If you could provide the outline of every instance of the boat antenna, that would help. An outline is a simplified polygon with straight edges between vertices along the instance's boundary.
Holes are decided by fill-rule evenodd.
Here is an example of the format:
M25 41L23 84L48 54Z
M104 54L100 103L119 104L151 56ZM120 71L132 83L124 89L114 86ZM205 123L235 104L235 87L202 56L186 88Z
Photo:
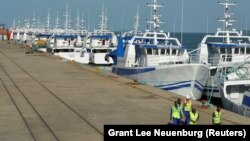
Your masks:
M105 33L103 32L107 30L107 19L108 21L106 14L107 14L107 10L104 8L104 4L102 7L102 14L100 15L101 19L99 26L100 30L100 31L103 35Z
M233 20L232 21L231 16L234 14L229 12L230 6L238 5L237 4L236 2L232 3L229 2L229 0L224 0L224 2L218 1L218 5L219 4L224 6L224 19L219 19L217 20L224 23L224 27L223 27L225 31L230 31L231 28L233 24L231 24L237 20Z
M173 35L174 33L173 37L175 37L176 31L176 24L175 26L176 22L176 17L174 15L174 19L173 24L174 22L173 29Z
M246 27L245 31L246 29L245 33L247 37L248 33L248 16L246 14L246 24L245 29Z
M76 22L76 29L79 34L80 28L80 18L79 9L77 9L77 13Z
M85 24L85 22L83 13L82 11L81 20L81 26L80 24L81 30L86 30L85 27L86 29Z
M209 25L208 21L209 23L208 19L208 15L207 14L206 21L206 26L207 24L206 29L206 34L208 34L209 27L208 23Z
M32 21L32 28L35 29L36 27L36 15L34 10Z
M16 29L16 19L13 20L12 29Z
M60 26L59 25L60 20L59 19L59 12L57 11L55 23L55 29L58 30Z
M123 23L124 21L123 10L122 12L121 16L122 14L121 18L121 22L120 35L122 35L123 29Z
M181 18L181 44L183 44L183 24L184 20L183 22L184 14L184 1L182 0L182 5Z
M157 8L166 6L164 4L160 5L157 5L157 0L153 0L153 3L152 4L148 4L147 2L147 6L152 7L152 16L151 21L147 21L149 24L150 22L150 26L152 23L153 28L152 26L153 30L153 32L156 32L158 28L159 28L161 23L164 23L160 21L159 17L161 17L161 15L158 15L157 12Z
M68 8L68 4L66 4L66 11L64 17L65 15L65 33L67 34L68 33L69 23L69 15Z
M46 20L47 26L46 27L48 31L50 28L50 9L48 9L47 22Z
M138 35L139 25L140 18L139 11L139 6L137 6L137 13L135 17L136 21L135 20L134 30L134 34L137 35Z

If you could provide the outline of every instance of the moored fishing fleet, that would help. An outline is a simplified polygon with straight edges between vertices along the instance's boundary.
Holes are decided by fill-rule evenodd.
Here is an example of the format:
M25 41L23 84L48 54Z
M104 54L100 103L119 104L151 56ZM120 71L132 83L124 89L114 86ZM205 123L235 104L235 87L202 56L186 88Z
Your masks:
M160 27L162 22L158 13L158 8L165 7L165 5L159 5L156 0L152 0L152 4L146 4L152 9L150 18L147 22L150 28L140 31L139 28L139 9L137 12L134 30L118 35L114 32L108 29L108 22L107 11L103 5L100 17L100 23L98 27L92 31L85 30L83 16L80 18L79 10L77 13L76 26L72 26L71 18L67 6L64 15L64 25L60 26L61 21L58 12L52 29L51 23L50 10L48 13L46 22L43 26L39 25L40 21L35 18L35 12L32 20L25 19L23 26L14 22L11 31L10 39L17 44L30 46L33 50L37 50L58 56L68 60L77 62L82 64L111 65L111 72L132 79L137 82L153 86L185 97L187 96L195 100L201 99L203 93L204 95L221 98L224 107L230 110L246 116L250 116L250 67L249 63L250 59L250 36L245 36L240 32L233 28L232 24L233 20L231 18L233 14L229 11L231 6L237 5L234 3L230 3L229 0L225 0L218 3L224 6L224 18L218 21L224 22L223 28L217 30L214 35L206 35L195 50L188 52L186 47L176 38L168 32L163 31Z

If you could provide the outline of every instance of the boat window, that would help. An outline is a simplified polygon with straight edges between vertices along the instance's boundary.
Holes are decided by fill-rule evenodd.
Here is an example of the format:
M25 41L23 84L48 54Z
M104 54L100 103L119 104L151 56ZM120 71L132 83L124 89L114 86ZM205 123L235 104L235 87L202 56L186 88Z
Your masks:
M245 48L240 48L240 54L244 54L245 50Z
M234 54L239 54L239 48L235 48L234 51L235 49Z
M93 52L94 53L107 53L109 51L106 49L96 49L98 50L94 49Z
M172 55L176 55L176 49L172 49Z
M165 45L165 40L159 39L157 41L159 45Z
M211 69L210 72L210 76L215 76L217 69Z
M161 55L165 55L165 49L161 49Z
M208 44L206 43L217 42L225 42L226 39L222 37L208 37L205 43Z
M184 55L184 50L179 50L178 56L179 55L180 57L183 53Z
M150 40L150 44L154 44L154 39L150 39L149 42Z
M225 54L226 52L225 53L225 48L221 48L220 51L221 54Z
M249 43L249 39L247 38L230 38L231 42L234 43Z
M170 49L166 49L166 55L169 55L170 53Z
M157 37L165 38L165 35L163 34L157 34Z
M214 47L212 47L210 51L211 51L211 54L219 54L219 52L218 48Z
M250 48L246 48L246 54L250 54Z
M153 55L158 55L158 49L153 49Z
M147 55L152 55L152 49L147 49Z
M167 44L172 45L178 45L176 41L174 40L168 40L169 43Z
M227 50L226 48L227 54L232 54L232 49L231 48L227 48Z
M150 37L154 37L154 34L148 34L145 36Z
M85 51L81 51L83 52L80 52L80 57L84 57Z

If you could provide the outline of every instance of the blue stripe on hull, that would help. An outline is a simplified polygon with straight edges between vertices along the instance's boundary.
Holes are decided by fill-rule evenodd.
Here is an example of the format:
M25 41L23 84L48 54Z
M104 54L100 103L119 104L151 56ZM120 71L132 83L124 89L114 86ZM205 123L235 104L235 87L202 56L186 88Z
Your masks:
M199 91L203 92L203 89L200 85L194 84L194 87L198 89Z
M181 81L183 82L174 83L172 84L162 85L156 86L159 87L164 87L174 85L185 83L190 82L192 81Z
M191 84L183 84L185 85L172 86L173 87L161 88L161 89L169 91L170 90L180 89L183 88L187 87L191 87Z
M210 92L217 92L218 94L219 90L218 88L212 88L214 89L210 88L205 88L204 91L205 93Z
M130 69L126 69L113 67L112 70L113 73L120 75L133 75L143 73L153 71L157 69L154 68L143 68L133 69L135 68Z
M147 72L154 71L157 69L153 68L139 68L135 69L135 68L128 69L113 67L112 70L113 73L124 76L129 75L134 75ZM189 87L191 87L191 82L193 81L181 81L183 82L171 83L173 84L164 85L154 86L160 88L161 88L161 89L169 91L169 90L173 90ZM200 91L203 92L204 88L204 86L200 83L197 81L195 81L195 83L194 87Z

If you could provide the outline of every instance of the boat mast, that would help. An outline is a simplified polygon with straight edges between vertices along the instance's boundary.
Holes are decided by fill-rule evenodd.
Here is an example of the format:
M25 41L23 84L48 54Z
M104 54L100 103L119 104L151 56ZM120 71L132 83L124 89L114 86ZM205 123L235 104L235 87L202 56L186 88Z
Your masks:
M79 9L77 9L77 14L76 23L76 27L77 33L80 33L80 20Z
M139 14L139 6L137 6L137 13L135 17L136 21L135 20L134 30L134 34L137 35L138 34L139 26L140 15Z
M146 21L154 26L151 28L153 28L153 32L157 32L157 30L160 26L161 23L164 23L160 21L159 17L162 15L158 15L157 12L157 8L162 7L164 7L164 4L160 5L157 5L157 0L153 0L153 3L151 4L147 4L147 6L152 7L152 19L150 21Z
M16 24L16 20L14 18L12 26L13 31L15 28L15 31L17 27Z
M181 44L183 44L183 29L184 15L184 1L182 0L182 5L181 18Z
M245 31L246 29L245 34L247 37L248 33L248 16L246 14L246 20Z
M68 33L69 23L69 16L68 9L68 5L66 3L66 11L64 17L65 15L65 33L67 34Z
M47 22L46 20L47 24L46 28L49 32L50 26L50 9L48 9Z
M80 28L82 31L85 30L85 22L83 13L82 11L81 19L81 23Z
M100 15L101 19L99 26L100 29L99 29L102 35L103 33L104 35L104 33L107 29L107 20L108 20L106 15L107 13L108 12L104 9L104 5L103 4L102 10L102 14Z
M58 31L60 27L59 24L60 20L59 19L59 12L57 11L55 23L55 30L57 30Z
M35 29L36 27L36 17L35 10L33 14L32 24L32 28Z
M235 3L230 3L229 0L224 0L224 2L218 2L219 4L224 6L224 19L220 19L217 21L224 22L224 25L223 30L226 31L227 36L226 38L226 42L229 43L230 43L229 32L230 31L233 24L232 23L236 21L234 20L232 20L231 17L233 14L234 13L230 13L229 10L230 6L232 6L237 5L235 1Z
M234 20L232 20L231 17L233 14L234 13L230 13L229 10L230 6L232 6L237 5L235 1L235 3L229 3L229 0L224 0L224 2L217 2L221 5L224 5L224 19L220 19L217 21L224 22L224 29L222 30L226 31L230 31L231 28L233 24L231 23L234 22L236 21Z

